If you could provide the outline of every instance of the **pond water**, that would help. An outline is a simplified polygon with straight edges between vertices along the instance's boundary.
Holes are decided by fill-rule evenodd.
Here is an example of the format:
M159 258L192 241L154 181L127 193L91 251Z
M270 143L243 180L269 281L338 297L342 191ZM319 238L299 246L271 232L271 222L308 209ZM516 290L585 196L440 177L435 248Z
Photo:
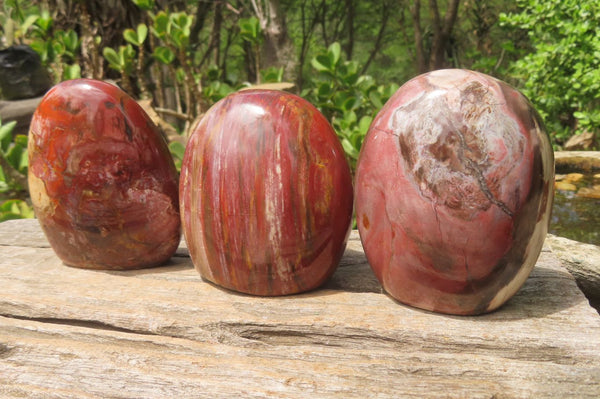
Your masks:
M549 233L590 244L600 245L600 174L592 175L584 175L574 173L565 175L557 175L555 187L555 197Z

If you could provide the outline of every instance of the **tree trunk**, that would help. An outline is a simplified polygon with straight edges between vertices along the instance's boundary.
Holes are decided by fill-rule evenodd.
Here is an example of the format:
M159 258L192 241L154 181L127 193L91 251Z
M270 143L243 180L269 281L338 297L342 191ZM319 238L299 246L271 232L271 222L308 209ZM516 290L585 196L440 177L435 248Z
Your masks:
M425 57L423 38L420 15L420 0L414 0L413 5L410 9L413 21L414 34L415 50L417 70L419 74L423 73L427 71L427 65Z
M319 22L321 13L324 6L323 1L317 8L313 2L310 3L314 6L311 9L307 4L307 0L303 0L300 7L301 21L301 28L302 36L298 59L296 84L299 92L301 92L303 87L303 70L306 59L311 38L315 30L315 28ZM308 11L312 9L312 14Z
M443 68L447 66L446 54L450 39L452 30L456 21L459 5L460 4L459 0L450 0L443 21L441 18L438 5L436 0L429 0L430 10L433 20L433 32L432 45L429 60L429 70L434 70Z
M446 54L448 53L452 30L455 24L458 12L460 0L449 0L445 14L442 19L437 0L429 0L429 11L431 15L431 46L427 53L425 43L426 39L423 34L420 9L421 4L419 0L414 0L413 5L410 9L413 21L416 61L418 73L422 73L433 70L444 68L448 66Z
M253 8L258 19L264 36L264 42L262 47L261 68L278 67L284 67L284 72L288 76L294 73L295 69L293 46L288 34L286 26L285 17L282 11L278 0L251 0Z
M345 46L344 45L346 54L348 60L352 59L354 44L354 25L355 9L355 5L354 0L345 0L346 8L346 23L348 36L347 37L347 42Z
M223 18L223 1L216 1L214 7L214 21L211 40L211 45L213 53L213 61L215 65L219 65L220 61L221 31L222 22Z

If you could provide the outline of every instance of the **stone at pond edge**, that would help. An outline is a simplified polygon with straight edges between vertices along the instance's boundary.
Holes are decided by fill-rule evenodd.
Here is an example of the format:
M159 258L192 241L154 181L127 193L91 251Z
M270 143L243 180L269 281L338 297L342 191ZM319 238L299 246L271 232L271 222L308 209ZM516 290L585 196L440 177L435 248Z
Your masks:
M506 84L483 74L461 70L441 70L419 76L402 86L386 104L372 124L363 145L356 172L356 210L358 227L366 255L376 275L388 293L401 302L431 311L465 315L492 311L507 301L523 284L538 258L548 227L553 191L553 151L539 117L524 96Z

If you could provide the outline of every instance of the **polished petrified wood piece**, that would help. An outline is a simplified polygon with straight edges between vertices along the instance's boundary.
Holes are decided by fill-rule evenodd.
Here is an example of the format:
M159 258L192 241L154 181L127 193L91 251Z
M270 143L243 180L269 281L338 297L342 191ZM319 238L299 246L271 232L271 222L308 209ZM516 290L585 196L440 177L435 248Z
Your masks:
M283 295L306 291L318 287L333 274L343 254L352 216L353 196L351 174L342 148L333 129L323 115L306 100L285 92L270 90L249 90L233 94L215 104L205 115L190 138L183 161L180 184L180 203L184 232L194 264L204 278L229 289L256 295Z
M169 260L180 242L180 221L178 203L178 176L166 142L145 112L131 97L117 87L104 82L87 79L65 81L53 88L45 95L33 116L28 143L29 159L29 187L36 215L53 248L64 263L77 267L99 269L128 269L154 266Z
M401 302L433 311L457 314L475 314L490 311L500 306L518 290L529 274L539 254L546 234L552 202L553 155L550 143L538 115L524 96L506 84L486 75L465 70L442 70L419 76L402 86L388 102L375 119L365 140L357 168L356 199L358 225L367 258L386 291Z

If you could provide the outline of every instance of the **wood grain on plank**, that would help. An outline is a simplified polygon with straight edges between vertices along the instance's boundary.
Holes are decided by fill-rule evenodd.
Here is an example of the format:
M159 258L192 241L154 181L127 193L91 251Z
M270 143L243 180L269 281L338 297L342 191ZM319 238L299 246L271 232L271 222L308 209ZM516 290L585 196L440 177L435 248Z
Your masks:
M369 267L356 234L352 235L345 255L335 275L323 288L306 294L275 298L263 298L231 293L202 280L183 251L163 267L125 272L106 272L70 268L61 264L44 240L34 220L0 223L0 338L0 396L77 397L373 397L598 397L600 393L600 318L589 305L569 274L553 254L545 249L525 286L499 311L479 317L457 317L434 314L403 306L384 294Z

